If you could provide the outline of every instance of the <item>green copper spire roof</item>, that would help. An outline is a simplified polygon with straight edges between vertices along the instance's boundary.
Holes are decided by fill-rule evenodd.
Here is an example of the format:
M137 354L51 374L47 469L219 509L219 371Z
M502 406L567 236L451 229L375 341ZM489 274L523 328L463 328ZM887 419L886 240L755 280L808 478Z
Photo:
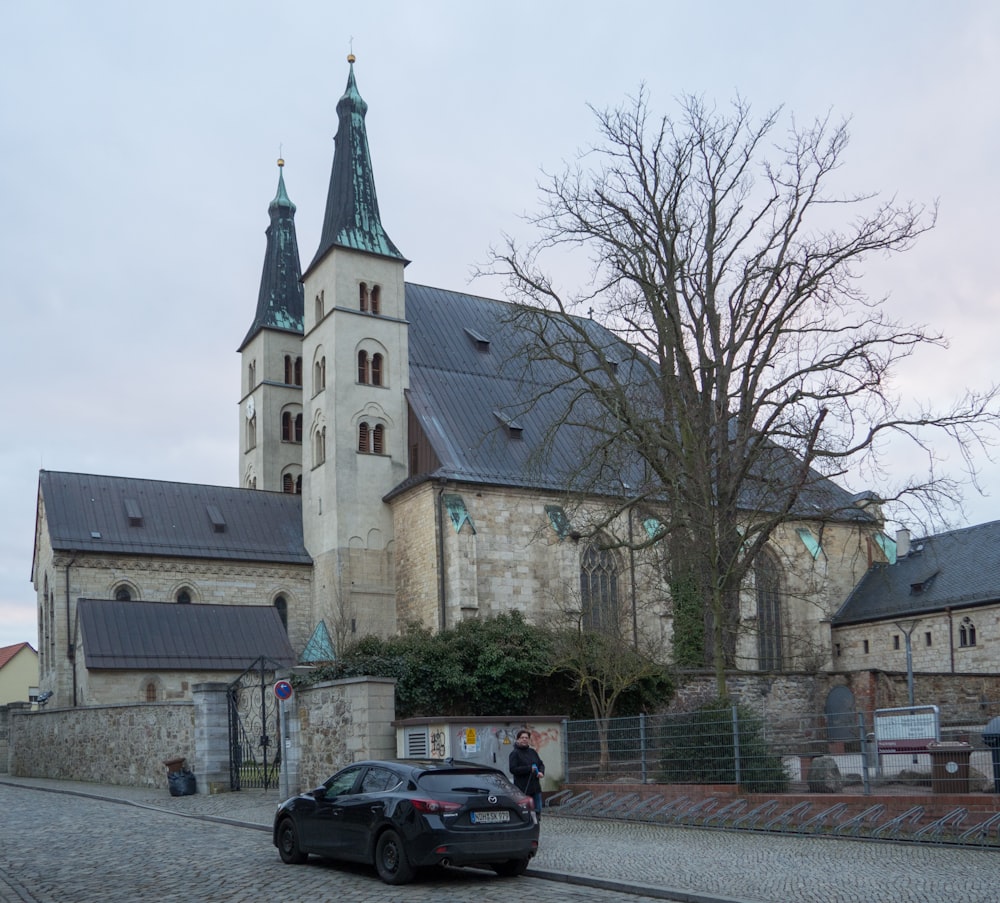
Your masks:
M347 248L399 259L405 259L387 235L381 224L365 125L367 106L357 90L353 68L354 58L352 54L348 57L350 68L346 91L337 104L338 129L335 139L335 151L320 244L310 269L334 246Z
M300 280L301 270L294 219L296 207L288 198L283 178L284 160L278 160L279 176L277 192L269 206L270 224L266 231L267 243L255 318L241 346L240 351L261 329L270 328L303 333L304 291Z

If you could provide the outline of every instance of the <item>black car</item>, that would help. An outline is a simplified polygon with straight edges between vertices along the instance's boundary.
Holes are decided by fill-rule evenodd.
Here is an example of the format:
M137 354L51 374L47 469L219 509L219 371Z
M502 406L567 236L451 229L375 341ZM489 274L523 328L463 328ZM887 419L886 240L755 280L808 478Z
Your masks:
M338 771L320 787L281 803L275 815L272 839L284 863L304 863L310 854L374 864L380 878L391 885L410 881L419 867L442 865L487 867L503 877L522 874L537 851L539 828L532 800L514 786L502 771L474 763L449 759L369 761L357 763Z

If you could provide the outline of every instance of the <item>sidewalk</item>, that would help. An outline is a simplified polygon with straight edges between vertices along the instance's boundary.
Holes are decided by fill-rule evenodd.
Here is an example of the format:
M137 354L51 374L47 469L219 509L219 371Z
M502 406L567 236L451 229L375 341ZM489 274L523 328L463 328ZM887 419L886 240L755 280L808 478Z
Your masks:
M996 903L1000 860L996 851L932 846L688 828L562 816L550 809L543 819L541 848L527 875L691 903L936 903L952 899L967 903ZM4 785L99 798L269 832L279 798L277 790L171 797L167 788L140 788L0 775L0 794Z

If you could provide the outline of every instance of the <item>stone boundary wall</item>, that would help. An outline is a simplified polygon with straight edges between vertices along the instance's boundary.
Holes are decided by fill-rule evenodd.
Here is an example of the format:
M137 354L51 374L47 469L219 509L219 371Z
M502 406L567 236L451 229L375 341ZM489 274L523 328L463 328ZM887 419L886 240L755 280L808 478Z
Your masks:
M13 713L10 722L9 774L21 777L35 777L130 786L167 787L164 759L182 756L188 759L194 755L195 708L192 702L173 702L60 709Z
M396 752L395 707L394 703L395 679L360 677L335 680L297 689L295 696L300 757L297 780L302 790L314 788L339 769L355 761L379 758L395 758Z

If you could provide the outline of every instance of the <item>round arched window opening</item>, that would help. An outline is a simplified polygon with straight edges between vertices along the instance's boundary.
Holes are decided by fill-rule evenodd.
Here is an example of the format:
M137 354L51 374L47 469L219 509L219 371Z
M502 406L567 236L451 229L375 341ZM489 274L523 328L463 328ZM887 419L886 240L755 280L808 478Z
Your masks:
M132 601L132 593L128 587L123 585L118 587L115 591L114 597L116 601Z

